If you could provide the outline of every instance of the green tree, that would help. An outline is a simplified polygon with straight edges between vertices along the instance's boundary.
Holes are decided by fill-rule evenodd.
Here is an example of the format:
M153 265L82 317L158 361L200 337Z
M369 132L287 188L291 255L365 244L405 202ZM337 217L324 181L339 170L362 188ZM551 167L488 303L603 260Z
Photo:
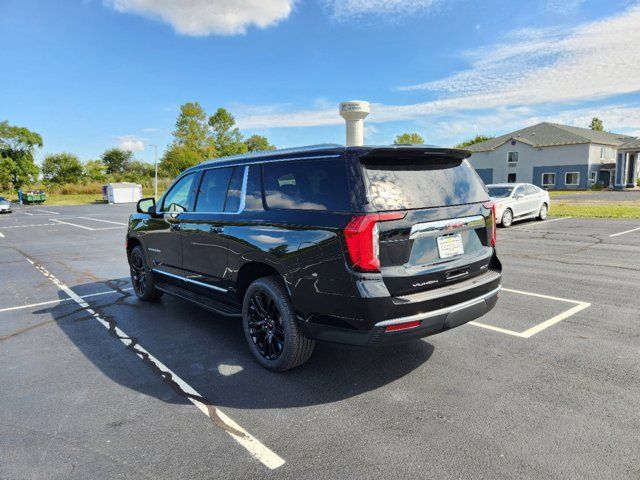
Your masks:
M154 167L148 163L138 160L132 160L128 165L124 175L124 178L128 181L138 182L142 182L146 178L150 178L154 176Z
M90 160L85 162L83 166L83 176L88 179L92 181L101 182L105 181L107 177L106 172L106 168L104 164L101 160Z
M458 148L463 149L471 145L495 138L491 136L480 135L476 135L475 137L457 144L454 148Z
M213 131L213 139L218 155L221 157L246 153L248 151L248 147L244 142L242 134L235 125L235 119L231 113L220 106L213 115L209 117L209 124Z
M101 156L101 161L105 166L107 174L120 174L125 173L129 164L133 159L133 154L131 151L127 151L117 148L112 148L105 151Z
M172 144L164 153L158 166L159 170L163 176L174 177L187 168L194 166L201 162L202 158L199 154L188 147L183 145Z
M248 152L253 152L264 151L275 150L275 146L269 143L268 139L264 136L258 135L252 135L252 136L244 140Z
M70 153L64 152L62 153L46 155L42 165L42 176L44 181L57 184L70 183L77 183L81 180L83 173L83 167L78 157Z
M596 131L604 131L604 128L603 121L597 117L593 117L589 126L590 129Z
M181 105L173 134L174 138L174 144L188 148L199 155L201 159L216 157L216 151L214 141L209 131L206 113L198 102L190 102Z
M19 127L10 125L7 120L0 122L0 158L8 158L13 162L9 174L11 182L16 189L21 188L24 184L36 182L38 174L38 168L34 160L34 152L36 148L41 148L43 145L42 137L38 134L24 127ZM11 164L8 162L4 162L5 168Z
M394 144L399 145L419 145L424 144L424 139L417 133L411 133L407 132L397 136L394 141Z
M0 157L0 190L8 190L11 188L12 180L12 173L15 168L15 163L11 158L5 157Z

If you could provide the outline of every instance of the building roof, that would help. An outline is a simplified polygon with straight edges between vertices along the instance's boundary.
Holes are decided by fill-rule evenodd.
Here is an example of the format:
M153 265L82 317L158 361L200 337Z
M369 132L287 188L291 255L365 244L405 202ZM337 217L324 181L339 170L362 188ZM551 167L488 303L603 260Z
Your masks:
M617 147L631 140L637 140L632 137L615 133L595 131L588 129L546 122L535 125L466 147L469 151L476 152L491 151L511 140L515 140L537 147L558 146L589 143L608 145Z
M632 138L632 139L618 146L619 149L639 149L640 151L640 138Z

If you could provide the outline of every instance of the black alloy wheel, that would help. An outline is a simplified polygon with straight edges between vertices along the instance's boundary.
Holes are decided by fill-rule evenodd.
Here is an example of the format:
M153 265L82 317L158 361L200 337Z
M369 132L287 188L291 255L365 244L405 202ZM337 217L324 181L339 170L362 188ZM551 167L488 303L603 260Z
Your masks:
M141 246L135 246L132 250L129 256L130 273L132 286L136 296L142 300L153 300L158 299L162 293L155 289L155 283L151 274L147 269L143 250Z
M252 295L249 302L248 317L248 322L249 334L254 344L261 355L268 360L275 360L281 355L284 348L285 340L285 331L283 326L281 313L277 306L275 301L267 292L259 290Z

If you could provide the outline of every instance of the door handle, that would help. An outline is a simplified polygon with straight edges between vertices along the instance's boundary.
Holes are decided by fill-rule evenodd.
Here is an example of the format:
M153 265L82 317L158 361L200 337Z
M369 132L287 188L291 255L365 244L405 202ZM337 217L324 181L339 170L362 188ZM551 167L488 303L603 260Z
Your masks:
M222 233L224 232L224 228L223 227L215 226L211 226L210 229L210 233Z

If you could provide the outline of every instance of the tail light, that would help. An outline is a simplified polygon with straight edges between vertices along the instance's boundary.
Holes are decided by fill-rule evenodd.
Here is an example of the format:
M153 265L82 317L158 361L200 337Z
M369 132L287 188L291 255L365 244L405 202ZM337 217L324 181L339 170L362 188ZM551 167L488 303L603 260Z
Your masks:
M367 214L352 218L345 228L344 232L347 249L352 265L353 269L364 272L380 272L379 249L379 232L378 223L380 222L401 219L405 217L406 212L386 212L384 213Z
M491 247L495 247L497 242L497 227L496 210L496 206L494 202L488 202L483 205L486 208L491 210L492 216L492 225L490 243Z

